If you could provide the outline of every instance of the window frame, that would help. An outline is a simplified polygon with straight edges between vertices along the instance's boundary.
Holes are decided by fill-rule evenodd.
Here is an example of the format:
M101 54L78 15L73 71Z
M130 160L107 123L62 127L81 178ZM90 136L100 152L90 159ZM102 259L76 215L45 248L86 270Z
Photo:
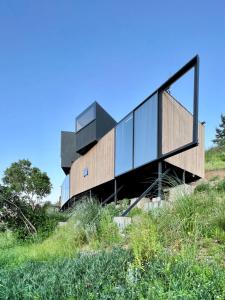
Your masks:
M96 120L96 102L95 102L88 107L81 113L76 117L76 127L75 125L76 132L78 132L85 128L87 126L91 123ZM78 123L79 118L80 118L84 115L90 110L93 109L94 115L93 119L92 119L82 127L78 129L77 123Z
M133 152L132 165L133 167L130 171L135 170L149 164L149 163L158 162L162 161L168 158L185 151L198 146L199 142L198 121L199 91L199 65L200 63L198 54L196 55L156 90L149 96L144 100L134 109L125 116L116 126L121 122L130 114L133 113ZM162 135L163 137L162 128L162 110L163 106L162 101L162 96L164 91L168 90L169 87L178 80L189 71L192 69L194 69L194 82L193 105L193 112L192 137L192 141L178 148L166 153L162 154ZM157 92L157 104L158 108L157 115L157 158L151 161L137 167L134 167L134 125L135 127L134 118L134 112L147 101ZM128 171L120 174L116 175L115 171L116 159L115 152L116 154L116 135L115 133L114 144L114 177L116 178L124 174L130 172ZM116 127L115 128L116 133Z

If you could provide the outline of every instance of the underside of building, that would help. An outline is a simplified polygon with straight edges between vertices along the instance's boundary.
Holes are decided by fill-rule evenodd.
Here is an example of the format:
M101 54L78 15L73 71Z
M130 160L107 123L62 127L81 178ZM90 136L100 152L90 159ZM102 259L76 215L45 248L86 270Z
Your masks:
M158 183L148 196L153 198L156 194L161 197L164 188L174 179L178 182L190 183L204 176L204 125L198 121L198 70L199 60L197 55L118 123L96 102L90 106L76 118L76 128L74 132L62 131L61 136L61 166L66 176L61 188L61 203L62 209L66 209L75 201L86 195L95 196L102 202L116 201L120 199L138 197L157 179ZM193 112L188 111L174 96L170 89L171 85L192 69L194 70L194 78L193 99L189 99L193 104Z

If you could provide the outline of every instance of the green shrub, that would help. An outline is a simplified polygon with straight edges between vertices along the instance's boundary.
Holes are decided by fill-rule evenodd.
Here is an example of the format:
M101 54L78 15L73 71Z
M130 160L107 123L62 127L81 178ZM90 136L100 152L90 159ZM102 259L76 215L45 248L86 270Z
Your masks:
M206 192L210 190L210 188L212 188L209 183L206 183L204 182L200 184L195 187L195 193L204 192Z
M218 192L220 192L224 193L225 191L225 177L224 179L219 181L217 184L216 188Z
M151 219L149 215L145 214L142 215L142 216L138 218L133 222L128 231L128 241L129 245L132 250L134 256L135 264L135 265L140 266L141 266L147 261L156 255L160 248L160 245L157 236L157 231L156 226Z
M0 194L0 224L2 223L5 225L0 227L1 231L9 229L16 233L17 237L22 240L29 239L33 240L33 239L37 240L43 239L49 236L54 230L59 221L64 221L68 218L64 214L57 212L48 212L49 205L46 204L42 206L38 205L33 207L28 203L12 193L9 189L5 187L1 187Z
M225 168L225 146L217 146L219 147L215 147L208 149L205 153L205 159L206 163L205 166L206 170L210 170L221 169Z
M0 232L0 250L7 249L8 249L16 245L17 241L16 233L15 235L12 231L6 230L8 231Z
M98 246L101 248L110 247L119 243L121 239L121 237L119 233L118 227L113 221L113 215L112 211L111 211L106 208L107 209L103 209L100 218L99 222L97 225L97 238Z

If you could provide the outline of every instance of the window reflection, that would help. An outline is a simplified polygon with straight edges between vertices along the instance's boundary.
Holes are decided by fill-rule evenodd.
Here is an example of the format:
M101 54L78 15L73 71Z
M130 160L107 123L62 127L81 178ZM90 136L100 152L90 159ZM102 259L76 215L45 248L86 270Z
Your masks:
M133 113L129 115L117 125L116 130L116 150L115 157L116 155L115 162L115 174L118 175L123 173L132 169L133 144Z
M149 162L157 158L157 94L154 94L151 98L138 108L134 113L134 126L135 124L134 133L134 167L137 167Z
M95 105L92 106L78 117L76 120L76 130L78 131L87 125L91 122L96 118L95 107Z
M67 201L68 201L70 197L69 184L69 175L67 175L64 180L61 187L61 205L62 205Z

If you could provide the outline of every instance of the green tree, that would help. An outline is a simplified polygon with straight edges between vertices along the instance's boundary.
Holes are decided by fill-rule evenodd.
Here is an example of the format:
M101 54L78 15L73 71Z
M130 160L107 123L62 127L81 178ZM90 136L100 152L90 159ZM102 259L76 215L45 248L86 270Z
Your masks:
M40 203L43 198L50 194L52 186L50 180L48 176L45 172L41 172L39 168L33 167L29 160L20 160L17 162L12 163L10 167L5 170L3 180L2 178L3 183L21 199L28 202L32 207L34 209L36 205Z
M216 145L221 146L225 145L225 117L222 113L221 116L221 123L220 123L218 128L216 128L216 130L215 139L213 141Z

